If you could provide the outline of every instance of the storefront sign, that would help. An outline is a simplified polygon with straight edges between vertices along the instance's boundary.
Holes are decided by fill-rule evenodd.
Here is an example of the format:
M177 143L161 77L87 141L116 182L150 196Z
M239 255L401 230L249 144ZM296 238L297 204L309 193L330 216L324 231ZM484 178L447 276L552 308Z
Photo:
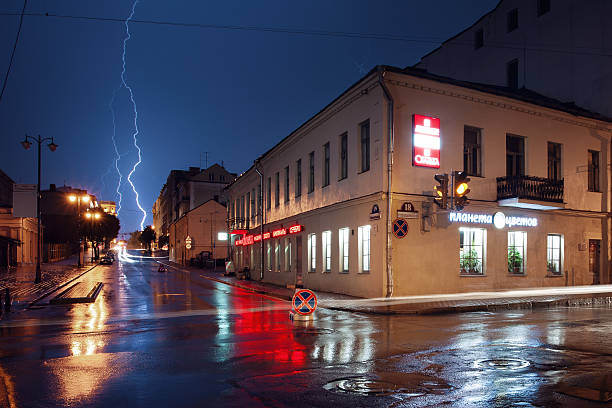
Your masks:
M296 225L289 227L289 234L293 234L301 232L303 230L303 226L301 225Z
M272 237L274 238L283 236L287 234L287 230L284 228L280 228L282 229L273 230L272 233Z
M284 236L288 234L296 234L302 232L304 228L303 226L298 224L299 225L294 225L288 228L282 228L261 234L251 235L243 235L243 238L235 240L234 245L237 246L241 246L251 245L256 242L260 242L263 240L267 240L271 238L279 238Z
M413 114L413 165L417 166L433 168L440 168L440 119L416 114Z
M507 226L509 228L517 226L537 227L538 223L537 218L531 217L525 217L507 216L501 212L498 212L493 215L487 214L479 214L463 212L449 212L449 222L457 222L477 224L493 224L496 228L501 229Z

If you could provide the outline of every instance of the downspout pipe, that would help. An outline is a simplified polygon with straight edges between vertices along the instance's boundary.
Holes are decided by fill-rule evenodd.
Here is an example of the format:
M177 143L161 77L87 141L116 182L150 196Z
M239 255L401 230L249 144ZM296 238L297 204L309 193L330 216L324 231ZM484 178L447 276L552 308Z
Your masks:
M261 263L260 280L263 281L264 277L264 266L265 268L264 259L264 242L263 238L265 219L265 212L263 203L264 191L263 172L259 168L261 164L259 159L257 159L254 164L255 164L255 171L259 174L260 178L260 197L257 198L259 206L261 213L260 228L260 232L262 237L261 244Z
M386 297L393 297L393 273L392 250L392 219L391 215L392 209L392 172L393 162L394 140L394 101L389 91L384 82L384 68L378 67L378 81L383 91L384 96L387 101L388 121L387 119L388 137L387 162L387 189L386 193L387 199L386 224L386 264L387 286Z

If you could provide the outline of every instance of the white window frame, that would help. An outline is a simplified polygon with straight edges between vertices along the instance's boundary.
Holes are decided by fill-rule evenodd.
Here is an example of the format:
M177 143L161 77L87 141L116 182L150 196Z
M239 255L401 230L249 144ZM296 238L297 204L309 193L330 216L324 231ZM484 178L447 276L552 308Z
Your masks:
M563 234L549 233L551 234L547 234L547 274L555 276L563 276L564 238ZM551 263L556 265L557 271L554 271L554 268L551 268Z
M316 272L316 234L312 233L308 235L308 272Z
M371 269L371 225L365 225L358 228L359 252L359 269L360 273L369 273Z
M527 243L527 232L523 231L508 231L508 243L507 247L508 261L508 271L509 275L522 276L526 275L526 265ZM521 266L519 272L514 272L510 264L510 253L512 247L522 256L522 261Z
M292 267L292 258L291 260L292 252L292 245L291 238L287 237L285 240L285 271L290 272Z
M277 272L280 272L281 270L281 252L280 248L281 244L280 245L280 240L276 240L278 241L275 244L275 267Z
M459 240L459 271L462 276L485 276L486 252L486 229L478 228L461 227L459 230L460 235ZM478 244L478 240L475 241L475 234L480 234L480 244ZM462 246L461 234L463 234L463 244ZM476 254L476 257L472 256L473 250ZM478 262L474 266L474 258ZM466 243L469 238L470 242Z
M349 252L350 228L346 227L339 229L339 272L344 273L348 273L350 265Z
M331 272L331 242L332 234L330 230L322 232L322 259L323 273L327 273Z
M272 266L271 264L272 260L271 253L271 244L268 240L267 244L266 249L267 247L267 259L266 257L267 263L267 270L270 271L272 270Z

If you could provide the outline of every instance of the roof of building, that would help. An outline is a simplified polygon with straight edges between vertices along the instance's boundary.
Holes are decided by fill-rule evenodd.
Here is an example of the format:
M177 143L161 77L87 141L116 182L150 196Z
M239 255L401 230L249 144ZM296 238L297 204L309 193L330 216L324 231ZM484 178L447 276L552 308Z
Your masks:
M612 123L612 119L600 114L580 107L572 103L565 103L553 98L547 97L536 92L525 88L515 89L507 87L456 80L452 78L431 74L424 69L411 67L403 68L385 65L377 65L318 112L309 118L293 131L257 158L251 166L225 187L227 189L240 179L244 175L248 173L255 168L255 164L260 161L279 145L296 133L313 119L331 106L349 92L361 82L377 72L390 72L407 75L462 87L490 94L509 98L543 107L560 111L573 115Z

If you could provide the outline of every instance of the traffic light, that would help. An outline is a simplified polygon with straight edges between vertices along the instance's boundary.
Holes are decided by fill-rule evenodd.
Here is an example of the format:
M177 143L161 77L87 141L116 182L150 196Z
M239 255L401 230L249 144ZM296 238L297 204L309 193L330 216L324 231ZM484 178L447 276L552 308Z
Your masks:
M468 203L468 199L467 195L470 191L468 184L470 182L470 178L463 172L456 171L453 175L454 177L454 189L453 193L454 197L454 209L458 211L462 210L467 203Z
M434 192L435 194L434 201L440 208L445 209L447 208L448 194L448 178L449 180L448 174L436 174L434 177L439 184L439 185L434 186Z

